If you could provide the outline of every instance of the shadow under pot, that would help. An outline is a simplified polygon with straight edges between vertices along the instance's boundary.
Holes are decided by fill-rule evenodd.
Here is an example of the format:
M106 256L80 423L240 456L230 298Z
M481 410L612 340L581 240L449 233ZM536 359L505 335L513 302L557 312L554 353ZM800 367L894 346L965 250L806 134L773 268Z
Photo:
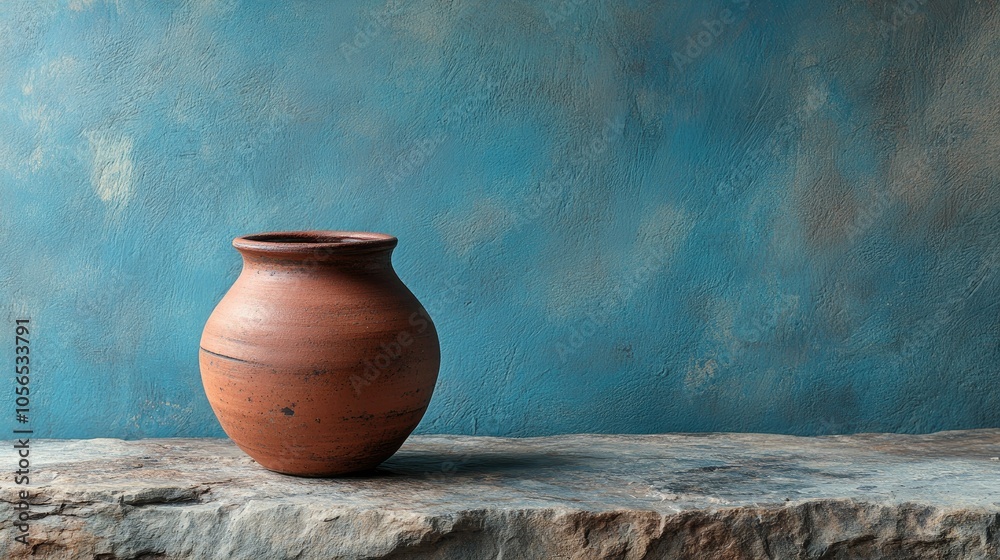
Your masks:
M268 232L236 238L232 243L243 257L243 270L208 319L200 342L200 370L207 397L226 434L247 454L268 470L300 476L333 476L372 469L395 453L421 420L430 401L440 366L439 342L433 323L424 308L397 276L391 265L391 254L398 241L395 237L376 233L334 231Z

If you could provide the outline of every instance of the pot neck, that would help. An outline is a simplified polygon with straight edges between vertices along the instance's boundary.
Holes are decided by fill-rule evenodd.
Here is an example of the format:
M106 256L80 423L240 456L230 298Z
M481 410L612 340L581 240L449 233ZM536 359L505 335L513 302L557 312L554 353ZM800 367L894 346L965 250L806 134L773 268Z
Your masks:
M337 270L367 272L376 272L391 268L391 254L398 241L394 236L376 233L341 231L300 231L296 232L274 232L249 235L234 239L233 245L242 255L246 265L255 268L279 268L291 271L300 270L307 273L325 270Z

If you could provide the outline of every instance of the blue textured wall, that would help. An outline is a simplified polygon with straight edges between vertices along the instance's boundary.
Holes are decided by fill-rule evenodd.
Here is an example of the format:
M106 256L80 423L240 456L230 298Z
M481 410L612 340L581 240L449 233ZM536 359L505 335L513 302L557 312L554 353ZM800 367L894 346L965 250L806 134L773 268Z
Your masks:
M808 434L856 431L923 431L1000 425L998 255L1000 219L1000 11L993 2L930 0L503 1L124 2L74 1L0 3L0 269L9 315L32 318L35 435L60 437L222 435L200 387L196 349L204 321L240 269L230 238L257 231L315 228L375 230L398 235L397 270L437 320L443 344L442 377L420 431L528 435L560 432L750 430Z

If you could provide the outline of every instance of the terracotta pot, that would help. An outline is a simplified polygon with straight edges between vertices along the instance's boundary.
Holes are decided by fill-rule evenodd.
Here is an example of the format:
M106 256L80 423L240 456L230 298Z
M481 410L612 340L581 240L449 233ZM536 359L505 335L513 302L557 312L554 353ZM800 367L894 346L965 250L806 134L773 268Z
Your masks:
M391 254L398 240L385 234L332 231L266 233L236 238L233 244L243 257L243 271L208 319L201 341L200 362L203 384L212 407L226 433L243 450L268 470L303 476L330 476L371 469L392 455L419 423L430 401L441 361L437 334L429 315L392 269Z

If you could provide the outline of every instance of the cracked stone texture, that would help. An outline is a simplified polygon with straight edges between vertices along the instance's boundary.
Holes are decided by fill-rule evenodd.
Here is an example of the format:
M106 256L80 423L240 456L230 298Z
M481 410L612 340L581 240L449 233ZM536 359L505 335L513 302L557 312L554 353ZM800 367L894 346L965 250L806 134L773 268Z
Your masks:
M11 507L5 507L0 554L3 558L177 558L221 559L356 558L556 559L561 558L703 558L710 559L815 558L982 559L1000 556L1000 447L1000 429L918 435L873 434L806 438L763 434L577 435L522 439L457 436L416 436L374 473L342 479L301 479L264 471L226 439L79 440L32 440L30 547L14 542ZM9 475L1 485L4 502L13 502L18 488Z

